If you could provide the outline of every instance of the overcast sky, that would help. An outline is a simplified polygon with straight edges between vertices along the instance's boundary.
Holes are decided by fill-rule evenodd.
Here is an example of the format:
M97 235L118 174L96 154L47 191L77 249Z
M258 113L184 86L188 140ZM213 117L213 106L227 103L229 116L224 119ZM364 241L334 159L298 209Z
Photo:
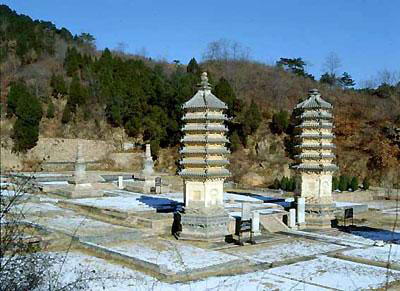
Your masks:
M48 20L60 27L65 27L75 34L87 32L95 36L98 48L114 48L122 41L126 46L126 51L134 53L145 50L152 58L164 58L170 61L177 59L186 64L192 56L199 60L209 42L223 38L234 40L251 49L251 57L261 62L272 63L282 57L303 57L310 65L307 70L319 78L325 58L330 52L334 52L340 57L342 64L340 72L348 71L358 83L375 75L377 71L385 70L400 71L400 0L299 0L261 1L211 0L196 1L182 0L145 0L141 1L129 0L20 0L0 1L20 13L28 15L34 19Z

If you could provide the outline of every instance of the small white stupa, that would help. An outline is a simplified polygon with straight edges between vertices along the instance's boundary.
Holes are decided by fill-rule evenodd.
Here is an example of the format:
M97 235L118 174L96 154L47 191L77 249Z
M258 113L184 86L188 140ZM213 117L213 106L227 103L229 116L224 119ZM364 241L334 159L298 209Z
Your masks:
M153 176L154 174L154 168L153 170L154 164L153 159L151 153L151 148L150 144L146 144L145 153L144 157L142 174L145 176Z

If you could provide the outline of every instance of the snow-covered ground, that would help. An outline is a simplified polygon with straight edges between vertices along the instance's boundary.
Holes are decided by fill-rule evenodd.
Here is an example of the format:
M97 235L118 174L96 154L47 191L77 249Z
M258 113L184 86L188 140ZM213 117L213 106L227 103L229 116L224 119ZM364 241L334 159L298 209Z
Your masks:
M331 288L342 290L354 290L369 289L381 287L386 283L386 269L384 268L367 265L338 259L322 256L321 256L316 259L270 269L268 273L278 275L287 278L298 280L303 280L307 283L312 283ZM391 271L389 274L389 282L400 279L400 271Z
M394 207L396 208L391 208L382 210L382 213L386 215L394 215L392 216L400 215L400 208L398 208Z
M56 206L45 205L44 207L50 207L54 211L47 214L49 215L41 215L43 212L27 212L25 220L31 223L38 224L43 226L50 230L58 231L69 235L80 236L83 240L87 237L108 237L111 239L117 239L122 234L127 233L131 233L138 237L144 237L149 235L142 230L138 230L126 227L115 225L92 219L82 215L76 214L74 211L66 209L62 209ZM60 212L55 210L60 209ZM41 204L34 204L40 206Z
M39 182L39 184L46 185L67 185L69 184L68 181L49 181L47 182Z
M235 194L231 193L224 193L224 200L226 201L245 202L258 203L262 203L265 202L261 199L255 198L250 196L244 195Z
M131 197L119 197L121 196L113 197L89 198L77 199L69 200L72 202L77 204L95 207L104 208L122 211L150 211L155 209L146 204L140 200L143 195L139 194Z
M357 257L374 261L381 262L387 262L389 258L391 263L400 264L400 246L396 244L388 244L381 247L372 247L364 249L356 249L345 251L342 253L347 256Z
M325 290L333 288L337 290L357 290L383 287L386 281L386 269L321 256L314 260L294 264L270 269L265 271L260 271L232 276L211 277L201 280L184 283L177 283L173 284L162 282L154 278L123 266L114 264L102 259L75 252L68 254L60 272L62 283L67 284L79 278L87 279L87 285L85 290L108 290L112 291L145 290L250 290ZM389 277L389 282L400 279L400 272L390 272ZM53 267L56 271L60 270L60 264Z
M15 197L13 196L17 195L21 198L27 198L33 196L33 195L28 193L22 192L16 189L2 189L0 190L1 196L6 197ZM16 190L18 191L13 191Z
M29 202L13 206L13 210L22 212L26 215L29 214L33 214L37 215L40 214L38 213L46 215L51 213L49 212L57 212L61 213L65 211L65 210L61 208L50 203L34 203Z
M228 276L210 277L206 279L184 283L177 283L173 284L162 282L152 277L120 265L114 264L102 259L75 252L67 255L65 263L62 266L60 274L62 283L65 285L79 279L86 279L87 286L84 289L93 291L104 290L114 291L143 290L167 291L178 290L189 291L202 290L244 290L248 291L271 290L308 290L312 291L325 289L318 286L300 282L278 276L262 271L232 276ZM53 267L55 271L59 273L61 263Z
M171 271L175 273L179 272L205 268L216 265L232 262L239 259L238 257L217 251L207 250L189 245L177 242L162 240L150 240L143 242L127 243L115 245L109 247L100 245L100 247L137 259L158 265L163 269Z
M238 252L239 250L232 249L232 252L239 256L250 260L251 261L263 263L268 263L277 262L297 257L310 256L329 252L339 250L345 247L333 244L328 244L316 242L308 241L301 241L299 240L291 242L269 246L255 248L254 250L247 252Z

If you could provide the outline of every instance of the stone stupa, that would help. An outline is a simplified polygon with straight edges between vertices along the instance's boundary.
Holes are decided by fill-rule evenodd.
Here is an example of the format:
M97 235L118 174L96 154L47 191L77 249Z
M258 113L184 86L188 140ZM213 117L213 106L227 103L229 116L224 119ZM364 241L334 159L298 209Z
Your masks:
M142 175L145 176L149 177L154 175L154 168L153 170L154 164L153 159L151 153L151 148L150 144L146 144L145 153L143 162L143 166Z
M183 128L184 136L182 140L183 146L180 152L181 156L180 164L182 168L179 174L183 178L185 212L181 214L182 231L180 235L181 239L213 241L223 241L228 232L229 215L224 209L223 187L225 179L230 176L230 172L225 168L229 163L226 155L230 153L225 144L229 142L226 136L227 128L224 123L228 119L223 110L227 110L227 105L211 93L211 88L208 82L207 73L202 73L201 82L198 92L182 106L185 112L183 119L186 123Z
M298 104L295 109L296 110L299 124L296 128L298 134L296 137L298 141L297 149L299 153L294 157L298 160L291 168L295 170L296 176L296 187L295 194L305 199L305 227L310 228L331 228L331 219L334 219L334 215L335 205L332 198L332 174L339 168L334 164L335 154L332 152L335 147L333 143L334 136L332 132L333 124L332 105L323 99L317 89L310 90L308 99Z
M151 148L150 144L145 144L145 152L143 156L143 167L141 173L137 175L133 175L133 181L129 181L125 183L125 189L130 191L149 194L151 193L158 194L165 193L169 192L170 185L163 182L161 178L154 170L154 162L151 153Z

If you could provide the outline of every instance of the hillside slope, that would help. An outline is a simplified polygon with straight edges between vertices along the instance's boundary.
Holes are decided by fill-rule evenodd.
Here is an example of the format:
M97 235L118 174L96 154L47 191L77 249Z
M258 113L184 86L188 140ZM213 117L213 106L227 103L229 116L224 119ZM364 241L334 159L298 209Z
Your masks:
M306 97L309 89L318 88L324 98L334 105L337 153L341 174L356 175L360 178L368 176L376 183L398 175L400 167L400 143L397 133L400 126L400 86L381 86L377 89L362 90L344 89L318 82L306 76L299 76L278 66L271 66L245 59L218 59L197 64L193 59L187 66L156 61L152 59L109 50L99 51L95 48L94 37L88 34L74 36L65 28L58 29L50 22L32 20L27 16L17 14L5 5L0 5L1 26L0 65L1 73L1 131L2 147L10 150L13 146L12 136L15 117L9 110L9 91L15 82L22 82L39 101L45 113L40 122L39 131L40 137L79 138L108 140L120 145L122 141L151 143L163 166L174 172L176 154L180 139L181 113L180 105L194 94L201 70L208 71L216 95L232 106L229 113L233 118L230 124L230 135L234 141L231 168L235 181L263 185L268 185L277 177L290 174L288 164L292 162L284 146L287 133L273 133L271 129L272 115L281 110L291 111L300 98ZM54 107L53 114L49 114L49 107Z

